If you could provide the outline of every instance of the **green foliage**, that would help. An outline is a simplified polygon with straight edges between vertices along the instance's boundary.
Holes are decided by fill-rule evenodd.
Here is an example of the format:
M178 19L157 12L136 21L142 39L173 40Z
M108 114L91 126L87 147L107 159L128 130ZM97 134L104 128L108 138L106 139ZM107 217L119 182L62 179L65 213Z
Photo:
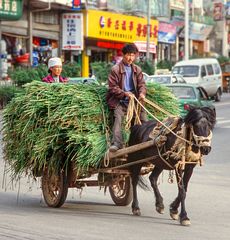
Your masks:
M15 86L11 85L12 86L0 86L0 108L4 108L9 101L14 97L16 93L21 92L24 90Z
M223 56L221 56L216 59L218 60L220 64L228 62L230 62L230 58Z
M93 74L96 76L97 80L101 83L106 83L108 79L108 76L110 72L113 65L112 63L102 62L95 62L91 63L91 66Z
M157 65L157 69L167 69L171 70L173 65L173 63L171 61L167 60L162 60L158 62Z
M67 77L80 77L81 75L81 68L79 64L75 62L72 63L70 62L63 64L62 76Z
M47 75L48 71L47 67L44 65L40 65L37 67L17 67L14 69L9 70L9 75L12 80L17 86L21 86L34 80L39 81L44 77Z
M21 86L27 83L29 83L33 81L34 80L39 81L46 76L47 76L48 72L48 67L45 65L42 64L37 67L17 67L13 69L9 70L9 75L12 80L17 86ZM79 64L75 63L69 63L63 64L63 68L62 75L65 77L79 77L80 75L80 71L81 69Z
M148 74L149 75L154 75L155 71L155 66L154 68L153 62L146 60L147 61L142 61L136 62L137 65L141 67L142 71Z

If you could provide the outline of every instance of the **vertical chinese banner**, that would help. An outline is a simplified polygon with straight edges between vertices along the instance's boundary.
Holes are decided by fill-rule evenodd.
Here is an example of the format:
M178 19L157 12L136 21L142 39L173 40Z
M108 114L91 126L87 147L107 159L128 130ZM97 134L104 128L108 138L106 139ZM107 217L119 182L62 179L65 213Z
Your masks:
M62 22L63 28L62 35L63 37L62 42L63 44L62 49L67 50L83 50L83 14L79 13L77 14L73 13L64 13L62 17Z

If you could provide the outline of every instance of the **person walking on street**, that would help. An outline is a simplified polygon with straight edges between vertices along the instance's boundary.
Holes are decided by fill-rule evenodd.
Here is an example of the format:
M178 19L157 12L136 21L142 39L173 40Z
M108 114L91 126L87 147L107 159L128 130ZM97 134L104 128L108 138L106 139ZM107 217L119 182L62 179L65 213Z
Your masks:
M48 69L49 75L43 78L42 80L43 82L52 83L56 83L60 82L64 83L68 81L68 78L63 77L61 76L62 68L62 63L61 59L57 57L52 57L54 58L50 58L48 62Z
M123 47L122 51L123 57L120 63L112 67L111 71L108 77L108 83L109 87L106 99L109 107L113 112L114 118L112 144L109 149L109 150L114 152L122 148L123 144L122 131L122 121L127 111L129 100L133 94L140 101L144 101L146 94L146 87L141 68L134 64L138 50L135 44L128 44ZM146 121L146 113L142 108L140 116L141 123L142 122Z

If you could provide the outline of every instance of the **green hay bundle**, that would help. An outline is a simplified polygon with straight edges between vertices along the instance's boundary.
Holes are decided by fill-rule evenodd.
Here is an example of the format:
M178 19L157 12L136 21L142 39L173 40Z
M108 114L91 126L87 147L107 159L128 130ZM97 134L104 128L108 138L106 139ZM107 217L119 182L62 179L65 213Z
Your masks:
M108 147L107 142L106 134L111 135L111 115L106 104L105 99L107 89L103 86L90 85L54 84L48 84L40 82L33 82L25 86L25 92L17 95L7 106L4 111L3 117L4 151L5 159L9 164L14 176L25 174L28 175L37 175L37 173L43 171L45 167L52 171L56 171L62 169L66 169L70 163L75 165L79 172L86 172L90 166L95 169L99 167L101 162ZM148 86L148 99L153 101L172 114L178 114L178 108L177 101L167 88L154 84ZM165 116L156 111L160 120ZM150 111L155 114L154 109L149 107Z

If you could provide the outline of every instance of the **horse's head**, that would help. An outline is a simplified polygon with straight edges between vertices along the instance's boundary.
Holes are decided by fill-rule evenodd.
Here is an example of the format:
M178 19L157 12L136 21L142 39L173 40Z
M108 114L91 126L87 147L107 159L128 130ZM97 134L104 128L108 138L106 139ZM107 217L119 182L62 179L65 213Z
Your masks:
M193 144L193 151L196 152L200 150L201 154L204 155L208 155L211 150L212 128L213 130L214 124L215 126L216 116L214 110L211 109L207 107L202 107L204 108L195 108L191 109L187 116L185 118L185 124L191 126L190 128L190 132L191 140Z

